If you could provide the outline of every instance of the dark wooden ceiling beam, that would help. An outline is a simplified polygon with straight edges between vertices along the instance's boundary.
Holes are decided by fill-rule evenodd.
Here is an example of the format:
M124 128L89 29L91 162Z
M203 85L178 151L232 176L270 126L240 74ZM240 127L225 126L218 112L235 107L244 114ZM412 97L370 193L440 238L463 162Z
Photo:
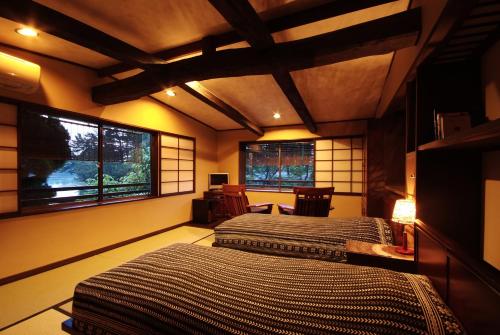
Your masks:
M273 33L307 24L356 11L383 4L394 2L395 0L332 0L323 4L268 19L264 22L269 32ZM202 50L204 43L203 39L160 51L153 54L157 58L168 60L178 57L198 52ZM235 31L230 31L212 36L213 45L217 48L239 42L245 40ZM103 77L127 71L136 68L132 65L127 63L119 63L117 64L105 67L99 70L98 74Z
M240 35L246 39L251 46L257 49L264 49L276 45L266 26L248 1L218 0L208 0L232 26ZM317 132L317 127L301 95L288 71L284 69L277 63L272 73L274 79L294 109L302 120L309 131L313 133Z
M33 1L21 0L8 1L0 6L0 16L13 21L31 26L39 30L95 51L110 57L127 63L137 67L143 67L153 64L164 64L164 60L141 50L88 25L63 14L41 5Z
M270 74L274 71L275 64L279 63L285 69L292 71L315 67L367 56L386 53L413 45L417 42L421 26L421 17L420 8L396 14L336 31L300 40L276 44L268 49L258 50L251 48L245 48L217 51L210 55L193 57L162 65L152 65L153 70L143 72L137 75L118 81L101 85L93 88L93 98L96 103L111 104L136 99L162 90L166 88L192 81L200 81L215 78L251 75Z
M192 95L222 113L242 126L247 129L260 136L264 135L264 131L259 127L234 108L220 99L199 83L197 81L192 83L184 84L180 84L179 87L188 93Z

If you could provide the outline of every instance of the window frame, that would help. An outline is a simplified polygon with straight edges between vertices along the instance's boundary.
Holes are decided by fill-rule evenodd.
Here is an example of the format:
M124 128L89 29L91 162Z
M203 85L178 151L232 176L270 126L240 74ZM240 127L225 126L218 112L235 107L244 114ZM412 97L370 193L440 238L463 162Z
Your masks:
M365 189L366 177L366 160L365 153L366 147L365 143L366 137L364 134L352 134L354 135L333 136L329 136L313 138L307 138L288 140L278 140L256 141L239 141L239 165L238 169L239 175L239 184L246 184L246 155L245 146L251 144L271 144L282 143L305 142L314 142L313 171L313 182L316 186L316 141L321 140L350 139L359 138L363 141L362 156L362 181L361 181L363 190ZM275 190L252 188L247 188L247 191L256 192L281 193L292 193L293 189L281 189L281 187ZM335 192L335 195L356 196L362 196L364 191L362 192ZM351 176L352 174L352 146L351 148Z
M157 170L158 174L157 181L157 185L158 197L167 197L179 195L189 194L196 193L196 138L188 136L176 134L168 132L159 131L157 138L158 145L157 146L158 150L157 151ZM161 162L162 158L161 153L162 148L173 148L168 146L163 146L161 142L162 135L172 137L176 137L179 139L184 139L188 140L193 141L193 176L192 183L193 181L193 189L189 191L185 191L172 193L168 193L162 194L161 189L162 180L161 179L161 172L166 170L162 170L161 166ZM185 171L178 169L178 178L177 183L181 182L180 181L179 176L180 171ZM178 146L176 149L181 150ZM181 160L179 157L177 161Z
M157 130L145 128L103 119L68 111L36 104L14 102L6 102L17 106L18 110L17 116L18 134L18 212L10 213L9 217L16 216L21 216L46 213L74 209L106 205L110 204L127 202L150 199L158 197L158 155L157 150L158 132ZM50 205L44 205L29 207L23 206L22 172L22 168L21 164L22 160L23 146L21 133L23 125L21 121L22 113L31 112L58 117L67 118L71 120L96 124L98 129L98 144L99 148L98 159L98 180L96 200L86 201L71 201ZM147 133L151 135L150 146L150 172L151 178L150 185L151 190L149 195L139 195L124 197L105 199L104 188L102 184L103 170L103 158L102 153L103 131L105 127L114 127L125 130L136 131Z
M240 147L239 152L239 184L246 184L246 155L245 146L251 144L280 144L285 143L306 142L310 142L315 144L315 138L308 138L304 139L282 140L256 141L246 141L238 143ZM281 184L282 180L279 180L279 185L278 189L249 188L247 188L247 191L258 192L281 193L292 193L294 188L288 188L282 189ZM313 169L312 174L313 178L312 182L315 183L315 157L313 154ZM281 171L281 165L277 170Z

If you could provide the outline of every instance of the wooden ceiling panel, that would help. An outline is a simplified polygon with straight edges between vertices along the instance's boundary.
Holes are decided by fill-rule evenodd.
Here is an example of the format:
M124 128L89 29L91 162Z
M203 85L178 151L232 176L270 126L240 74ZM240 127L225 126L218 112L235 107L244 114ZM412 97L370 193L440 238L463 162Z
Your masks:
M380 18L407 10L408 6L409 0L399 0L387 4L381 5L339 16L290 29L272 34L275 41L277 43L300 39L337 30L351 26Z
M220 98L237 109L251 120L255 120L258 125L265 126L272 126L303 123L292 107L271 75L258 75L256 76L250 76L214 79L200 82L207 88ZM273 112L280 112L281 118L277 120L273 118Z
M171 88L177 96L171 97L165 94L165 92L161 92L151 95L155 98L160 100L186 114L208 125L217 130L232 129L242 129L242 126L229 118L178 87Z
M382 55L372 56L305 70L292 72L292 76L308 107L314 119L319 122L369 118L375 117L376 108L384 85L385 79L391 63L393 53Z
M229 26L218 12L205 0L191 0L187 1L169 0L128 1L118 0L73 0L69 1L51 0L36 0L41 4L74 18L138 48L150 53L200 39L205 36L229 30Z
M41 32L38 37L32 38L26 37L16 33L15 30L24 26L23 25L0 17L0 39L1 43L31 51L55 57L94 68L98 68L105 64L110 64L117 61L81 46L66 41L57 37Z

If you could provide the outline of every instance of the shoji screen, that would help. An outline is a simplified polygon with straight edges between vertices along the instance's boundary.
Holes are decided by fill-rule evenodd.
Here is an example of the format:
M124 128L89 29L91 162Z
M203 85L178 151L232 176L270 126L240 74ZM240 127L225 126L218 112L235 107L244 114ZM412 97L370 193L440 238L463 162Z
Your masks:
M10 213L14 213L18 211L18 154L17 131L17 106L0 103L0 215Z
M363 149L363 138L359 137L351 138L337 138L316 140L315 147L315 183L316 187L327 187L334 186L336 193L353 193L357 194L363 192L364 160Z
M161 195L172 195L186 193L191 193L195 191L195 142L194 138L181 137L169 134L162 134L160 138L160 191Z

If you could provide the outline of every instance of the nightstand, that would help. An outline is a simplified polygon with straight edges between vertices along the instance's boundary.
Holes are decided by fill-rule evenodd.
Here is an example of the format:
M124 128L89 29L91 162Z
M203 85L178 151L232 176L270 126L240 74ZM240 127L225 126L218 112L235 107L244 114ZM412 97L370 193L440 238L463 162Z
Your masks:
M379 267L402 272L416 273L416 263L413 255L405 255L397 253L395 250L397 246L381 244L377 244L353 240L348 240L346 244L347 260L349 264Z

